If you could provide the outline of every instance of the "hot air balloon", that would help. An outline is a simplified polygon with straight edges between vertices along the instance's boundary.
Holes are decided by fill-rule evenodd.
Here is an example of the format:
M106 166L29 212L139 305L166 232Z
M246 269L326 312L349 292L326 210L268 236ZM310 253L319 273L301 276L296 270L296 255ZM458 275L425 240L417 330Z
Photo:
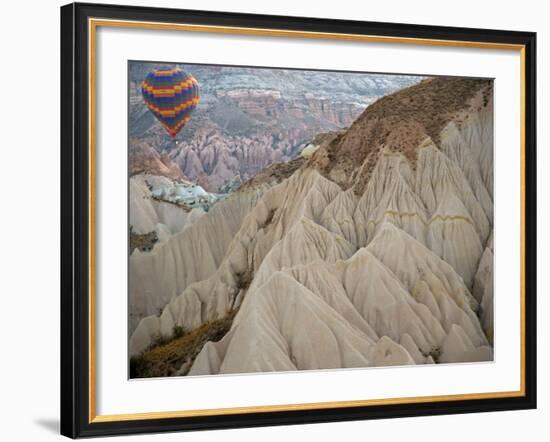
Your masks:
M150 72L142 84L142 93L145 104L148 108L155 116L174 141L178 133L185 125L189 120L192 113L199 102L199 86L194 77L179 68L173 68L169 69L156 69Z

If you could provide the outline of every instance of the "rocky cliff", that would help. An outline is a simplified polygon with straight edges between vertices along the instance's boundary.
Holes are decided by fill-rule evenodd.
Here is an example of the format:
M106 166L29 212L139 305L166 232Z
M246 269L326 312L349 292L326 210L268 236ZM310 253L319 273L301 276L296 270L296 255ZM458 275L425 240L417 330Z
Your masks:
M482 361L493 359L493 175L492 82L480 80L432 78L374 102L345 131L322 139L313 153L290 169L275 165L263 171L262 180L250 182L178 234L154 248L153 253L134 252L130 258L131 355L140 360L141 375L188 375ZM147 352L149 347L174 338L176 329L185 331L172 346L178 366L166 371L145 370L162 365ZM207 337L206 331L226 318L223 331Z

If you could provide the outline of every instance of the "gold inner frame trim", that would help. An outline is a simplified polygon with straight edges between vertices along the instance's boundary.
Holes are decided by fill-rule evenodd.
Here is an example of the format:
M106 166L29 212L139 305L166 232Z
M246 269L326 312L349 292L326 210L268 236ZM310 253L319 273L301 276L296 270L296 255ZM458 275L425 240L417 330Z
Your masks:
M89 155L89 295L89 423L126 421L240 414L356 407L467 400L475 400L518 397L525 396L525 198L525 102L526 98L525 83L525 46L520 44L507 44L499 43L383 36L256 28L134 21L89 18L88 23L89 49L88 53L89 119L89 137L88 141ZM520 55L520 164L521 172L520 195L521 201L520 256L520 389L516 391L507 391L393 398L275 405L269 405L211 409L198 409L171 411L102 415L96 415L96 215L96 32L98 27L131 28L136 29L209 33L277 37L333 40L375 43L420 45L518 51Z

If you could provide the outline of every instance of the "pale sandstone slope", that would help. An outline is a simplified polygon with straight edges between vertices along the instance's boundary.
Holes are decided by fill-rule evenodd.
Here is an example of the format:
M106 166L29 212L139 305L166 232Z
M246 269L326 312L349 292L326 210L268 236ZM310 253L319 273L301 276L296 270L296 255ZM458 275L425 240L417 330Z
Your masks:
M130 333L134 330L139 320L145 316L155 314L167 304L173 297L178 295L193 282L204 280L215 272L222 261L228 246L246 215L256 204L263 190L259 189L245 194L236 194L227 199L216 204L212 210L201 217L200 222L194 223L165 242L156 246L152 252L141 253L138 249L129 257Z
M433 91L432 108L439 112L447 102L449 115L418 117L414 124L392 126L397 116L378 105L370 115L367 110L344 136L336 137L328 148L320 148L289 177L266 190L247 186L234 197L219 203L207 214L148 254L137 254L131 258L131 290L144 317L130 337L130 354L136 356L161 336L170 337L176 325L189 330L239 309L229 331L219 342L208 342L191 364L190 374L205 374L492 360L493 333L492 134L491 103L479 104L487 94L487 83L458 83L459 95L441 78L433 83L423 82L416 88L424 94ZM385 101L391 105L412 106L408 100L416 94L413 86L400 98ZM387 137L364 143L362 136L380 136L376 125L388 130ZM325 163L336 151L343 155L331 163ZM401 138L414 127L414 134Z

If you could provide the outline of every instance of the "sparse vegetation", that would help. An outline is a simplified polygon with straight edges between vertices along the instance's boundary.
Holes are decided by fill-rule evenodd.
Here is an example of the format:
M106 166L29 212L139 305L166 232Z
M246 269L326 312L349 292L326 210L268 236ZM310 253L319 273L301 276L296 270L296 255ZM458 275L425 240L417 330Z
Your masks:
M305 163L305 158L299 157L288 162L277 163L269 165L240 186L236 191L246 191L254 188L262 184L275 182L278 183L289 177Z
M160 202L173 205L186 211L186 212L190 212L193 208L183 202L177 202L166 199L161 198L154 195L151 195L151 199Z
M265 220L260 226L261 229L265 229L267 227L272 223L274 216L276 212L276 209L271 209L268 214Z
M326 153L328 160L321 163L318 170L346 189L355 183L354 190L357 195L362 194L383 146L393 151L402 153L409 161L414 170L416 163L416 148L428 135L438 147L441 131L449 121L456 119L459 114L469 106L476 93L481 92L483 107L488 105L492 92L492 82L488 80L470 79L431 78L381 98L368 107L355 121L346 133L333 139L326 147ZM351 181L352 172L367 159L370 154L369 162L363 169L360 177ZM313 155L310 163L319 159L319 155ZM338 174L329 174L336 169Z
M243 272L235 274L236 281L236 285L238 290L247 290L249 287L253 279L254 275L252 269L249 268Z
M174 338L178 338L184 336L185 332L185 330L182 326L178 325L175 325L173 329L173 334Z
M427 357L431 356L435 363L438 365L441 354L441 348L437 346L438 347L434 347L428 352L424 352L420 349L419 349L423 356L427 358Z
M153 249L155 243L159 242L158 241L157 232L153 231L143 234L138 234L133 231L133 226L130 226L129 249L129 255L137 248L141 251L149 251Z
M245 271L241 272L234 273L235 281L235 291L231 303L231 310L239 307L235 305L240 292L246 293L252 282L254 277L254 272L252 268L248 267Z
M187 333L181 326L178 330L174 329L174 336L169 339L157 341L153 346L138 356L130 359L130 377L135 378L172 376L176 374L181 375L186 375L196 357L208 341L217 342L229 331L237 310L233 310L224 317L206 322L199 327ZM183 364L186 370L178 373Z

